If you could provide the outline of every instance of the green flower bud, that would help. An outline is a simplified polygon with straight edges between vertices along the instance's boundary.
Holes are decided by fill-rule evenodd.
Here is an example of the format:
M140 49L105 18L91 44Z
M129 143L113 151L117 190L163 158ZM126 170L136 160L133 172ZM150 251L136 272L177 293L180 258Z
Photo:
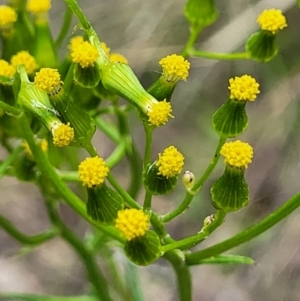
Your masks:
M202 29L200 28L206 27L214 23L216 20L218 16L218 12L215 7L214 0L188 0L185 6L184 11L185 16L189 22L192 28L194 28L197 30Z
M244 173L249 163L251 163L253 155L253 149L248 143L244 143L238 140L237 141L225 143L220 152L225 158L226 167L224 173L212 186L210 191L211 193L212 203L216 208L227 212L236 211L246 206L249 200L249 192L248 185L244 177Z
M248 75L244 75L240 77L231 78L229 81L230 84L229 88L230 92L230 96L226 103L221 106L212 116L212 123L213 127L218 134L223 137L235 137L244 132L248 126L248 118L246 112L245 106L247 101L254 101L258 93L260 92L258 88L259 86L255 79Z
M79 64L75 64L74 69L74 78L75 82L79 84L80 86L88 88L93 88L97 86L100 80L100 73L99 69L97 65L92 66L83 68Z

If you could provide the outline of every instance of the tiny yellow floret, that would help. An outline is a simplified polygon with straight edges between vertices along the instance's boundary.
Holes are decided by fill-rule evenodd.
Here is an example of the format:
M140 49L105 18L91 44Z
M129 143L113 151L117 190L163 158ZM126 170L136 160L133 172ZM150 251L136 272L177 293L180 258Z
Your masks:
M144 236L146 232L149 228L149 217L146 213L141 210L135 209L126 209L118 212L118 216L116 220L116 225L115 223L116 228L120 230L127 240L129 241L135 238Z
M162 154L160 152L158 155L158 159L156 163L156 165L158 168L158 175L161 175L167 178L170 178L178 176L182 170L184 163L184 156L178 151L176 147L172 146L170 146L164 150Z
M68 47L71 53L79 44L80 44L84 42L84 40L83 36L76 36L72 38L71 37Z
M37 88L50 94L55 94L59 92L61 88L62 81L59 73L57 69L47 68L41 68L39 72L36 73L34 80L34 84Z
M51 1L49 0L29 0L27 3L27 10L34 14L40 14L48 12L51 8Z
M164 125L168 122L169 118L173 118L175 117L171 114L172 112L172 108L170 103L165 100L164 101L153 103L147 113L149 123L153 125L158 127L162 125Z
M281 10L272 8L273 9L265 10L258 16L257 21L257 22L260 26L262 30L270 31L273 35L274 34L278 31L283 29L283 28L287 27L287 22L285 16L283 15Z
M27 73L29 74L33 74L33 73L38 67L37 63L35 59L32 55L30 55L28 51L21 51L11 57L11 65L16 68L17 68L18 65L24 65Z
M83 68L94 66L94 65L97 60L99 56L98 50L97 50L95 46L91 45L89 42L85 41L72 48L71 57L73 62L78 64Z
M74 130L70 125L70 123L66 123L68 124L62 124L52 130L53 138L53 144L58 147L62 147L67 146L71 143L74 138Z
M175 82L175 83L180 80L186 80L189 74L190 64L187 60L185 60L183 56L174 54L172 54L160 60L159 63L162 67L163 71L163 75L165 79L169 82Z
M89 188L99 185L103 183L109 171L109 169L106 165L105 161L101 158L97 156L96 157L92 157L88 158L81 162L78 168L79 178L83 185L83 186L87 186Z
M46 153L48 150L48 143L46 139L43 139L40 144L42 151Z
M238 140L234 141L228 142L224 144L220 151L220 153L225 159L224 158L225 163L230 165L231 166L239 168L247 168L250 163L252 162L253 154L253 148L247 143L239 141L241 140Z
M128 59L127 61L126 57L121 54L117 53L111 53L109 56L110 61L113 62L118 62L126 64L128 64Z
M230 90L230 98L235 100L254 101L259 93L260 93L259 86L259 85L254 78L248 75L244 75L242 76L229 79L229 85L228 89Z
M15 11L15 10L8 6L4 5L0 5L0 28L5 28L11 25L15 22L16 22L17 18L17 14Z
M10 78L14 76L16 69L15 71L15 67L14 67L7 62L7 61L0 59L0 75L3 76L8 77Z

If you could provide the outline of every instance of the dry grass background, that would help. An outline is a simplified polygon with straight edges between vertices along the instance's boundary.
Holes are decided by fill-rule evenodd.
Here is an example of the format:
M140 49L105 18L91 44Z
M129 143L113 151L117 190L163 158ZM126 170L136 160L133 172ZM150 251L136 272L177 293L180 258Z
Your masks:
M251 202L247 208L237 213L229 214L224 225L213 234L202 246L207 246L229 237L266 216L300 189L300 167L299 162L300 152L299 133L300 67L299 10L294 0L263 1L216 1L220 14L218 21L203 32L198 42L199 48L218 52L241 50L248 34L255 30L256 15L263 9L272 7L283 8L290 26L279 35L280 53L276 59L266 65L248 61L220 62L197 58L191 58L191 73L187 83L178 83L173 100L174 114L176 118L166 126L156 131L154 138L154 153L171 144L175 145L186 155L186 168L200 174L208 163L217 142L217 136L212 130L210 120L212 113L226 100L228 78L246 73L255 76L261 84L261 94L256 102L248 106L250 125L248 129L240 138L252 144L255 150L254 162L249 168L247 174L251 191ZM256 301L260 300L287 301L300 300L299 284L300 280L300 211L298 210L287 219L251 242L235 249L231 253L251 256L257 263L253 266L200 266L192 268L194 292L194 300L209 301ZM116 0L103 1L84 0L78 1L102 39L115 51L123 53L129 60L130 64L146 87L157 77L158 60L167 54L180 52L188 36L188 25L182 13L185 0L160 1ZM33 250L23 249L19 251L20 245L0 229L0 293L4 291L65 295L81 294L87 287L84 270L73 251L61 239L55 239ZM25 233L34 234L47 228L48 221L39 192L32 184L18 182L7 177L0 181L0 211ZM169 266L162 260L148 268L138 268L146 300L177 301L174 276ZM174 237L179 238L195 233L201 226L204 217L213 212L208 193L210 185L222 172L223 167L221 163L187 212L169 225L169 229ZM179 187L169 196L154 199L154 208L163 214L175 207L183 196L183 189ZM67 208L62 207L62 216L78 235L83 236L88 232L88 226ZM54 37L62 20L64 4L62 0L53 0L51 16ZM131 124L133 136L141 151L144 143L142 129L137 119L133 114ZM101 134L94 139L99 151L104 157L110 153L112 147ZM126 179L127 171L126 166L122 165L113 171L121 181ZM117 250L112 253L121 263L125 259ZM66 44L61 50L62 56L66 51ZM2 159L6 154L1 150Z

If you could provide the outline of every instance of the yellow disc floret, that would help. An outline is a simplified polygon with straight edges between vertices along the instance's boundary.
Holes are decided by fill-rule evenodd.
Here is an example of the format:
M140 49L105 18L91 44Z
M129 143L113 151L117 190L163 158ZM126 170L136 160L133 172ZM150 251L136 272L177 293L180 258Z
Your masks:
M287 27L287 24L285 16L283 15L281 10L272 8L274 9L265 10L258 16L257 21L257 22L260 26L262 30L270 31L274 35L278 30L282 30L283 28Z
M190 64L187 60L185 60L183 56L174 54L172 54L160 60L159 64L162 66L163 71L163 75L166 80L170 82L176 82L180 80L186 80L189 74Z
M99 56L98 50L97 50L95 46L91 45L89 42L85 41L72 48L71 57L73 62L78 64L83 68L94 66L94 65L97 60Z
M53 137L53 144L58 147L62 147L66 146L70 144L74 138L74 130L70 125L70 123L66 123L68 124L61 124L53 129L52 131Z
M158 127L167 123L169 119L175 117L171 114L172 112L172 108L170 103L165 100L163 101L152 104L151 108L147 111L148 119L149 123Z
M51 1L49 0L29 0L27 3L27 10L34 14L39 14L48 12L51 8Z
M102 49L103 49L107 56L109 56L110 52L111 49L109 48L105 42L101 42L100 45Z
M76 36L72 38L71 39L69 43L68 47L70 51L71 53L75 47L76 48L79 44L80 44L84 42L84 40L83 36Z
M259 85L254 78L248 75L244 75L240 77L231 78L229 81L230 98L235 100L254 101L259 93L260 93L259 89Z
M156 165L158 168L158 175L161 175L167 178L174 177L176 177L182 170L184 163L184 157L174 146L170 146L164 150L162 154L160 152L158 155L158 159L156 163Z
M24 65L27 73L30 74L32 74L38 67L37 63L34 57L30 55L28 51L21 51L11 57L11 63L16 69L18 65Z
M124 209L126 210L119 211L115 226L118 228L128 241L129 241L135 238L144 236L149 227L149 216L141 210L135 209Z
M0 59L0 75L3 76L8 77L10 78L14 76L15 72L15 67L14 67L7 62L7 61Z
M111 53L109 56L110 61L113 62L118 62L128 64L128 60L121 54L117 53Z
M88 158L81 162L78 168L79 178L83 185L88 187L89 188L99 185L103 183L109 171L109 169L106 165L105 161L101 158L97 156L96 157L92 157Z
M41 68L39 72L36 73L34 80L34 85L39 89L48 93L53 94L57 93L61 89L61 85L62 83L60 75L57 69L47 68Z
M224 159L225 163L238 168L247 168L248 164L252 163L253 153L253 148L247 143L239 141L241 140L238 140L234 141L228 142L224 144L220 151L220 154L224 156L225 160Z
M4 28L9 26L15 22L16 22L17 18L17 14L15 11L15 10L8 6L4 5L0 5L0 28Z

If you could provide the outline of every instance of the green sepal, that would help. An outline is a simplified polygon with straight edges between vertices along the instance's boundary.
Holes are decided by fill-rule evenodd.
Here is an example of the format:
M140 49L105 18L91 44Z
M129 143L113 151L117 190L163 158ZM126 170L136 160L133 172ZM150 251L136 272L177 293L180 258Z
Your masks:
M31 160L30 155L26 154L23 154L15 160L14 165L14 174L16 178L22 181L33 181L37 179L37 172L36 163L32 158Z
M159 101L163 101L166 99L167 102L170 102L173 92L176 86L176 83L166 81L163 76L160 76L147 90L148 93L150 94Z
M14 79L1 75L0 76L0 84L3 85L7 85L12 86L14 81L12 80Z
M104 88L109 90L114 93L115 93L128 101L143 112L143 113L147 113L149 108L154 104L152 103L157 103L157 100L144 89L136 76L132 70L129 65L123 63L115 62L109 62L102 66L101 67L101 80Z
M248 126L248 117L246 113L246 108L245 110L246 102L244 101L234 100L229 98L226 103L221 106L212 116L212 124L214 129L220 136L228 138L236 137L245 131Z
M158 175L159 171L155 161L154 163L150 164L149 165L145 172L143 176L144 185L147 190L148 191L155 195L160 195L169 193L173 191L176 185L178 179L177 175L176 177L171 177L167 178L162 175Z
M40 68L41 67L49 67L54 68L58 66L58 57L57 52L55 48L53 38L49 27L48 20L42 19L37 19L35 22L35 29L36 35L34 43L34 48L33 50L34 56Z
M267 31L260 31L251 35L248 39L245 46L245 49L252 59L261 62L266 62L270 61L276 56L278 52L278 48L276 42L276 35L271 33Z
M107 224L113 224L117 217L118 211L122 210L124 206L124 202L121 196L116 192L110 188L108 188L105 183L101 185L94 188L88 188L87 190L88 194L88 198L86 206L87 208L87 213L93 220L101 222Z
M23 65L18 67L18 72L20 76L21 83L21 87L18 95L17 104L27 112L32 114L36 117L50 130L51 130L54 123L61 123L57 116L58 116L58 112L54 109L46 92L42 91L35 87L35 85L29 81L28 76Z
M184 10L184 14L191 26L193 28L197 30L208 26L214 23L216 20L218 16L218 11L216 10L214 0L188 0L185 6Z
M100 72L98 67L96 64L93 66L82 68L79 64L75 64L74 67L74 79L80 86L88 88L93 88L97 86L100 80Z
M72 98L65 93L63 88L57 93L59 94L49 95L51 102L55 108L61 115L64 122L66 123L70 122L70 126L74 128L74 138L70 145L71 146L79 146L91 148L91 140L95 132L96 128L95 122L89 114L81 109L78 105L76 105Z
M249 192L248 185L244 177L244 169L234 167L227 165L223 175L213 184L210 190L212 201L213 206L217 208L226 212L236 211L239 210L247 205L249 200Z
M136 264L141 266L145 266L149 265L158 259L162 255L160 241L158 236L155 231L147 230L144 236L136 238L126 242L124 248L125 254L130 260Z

